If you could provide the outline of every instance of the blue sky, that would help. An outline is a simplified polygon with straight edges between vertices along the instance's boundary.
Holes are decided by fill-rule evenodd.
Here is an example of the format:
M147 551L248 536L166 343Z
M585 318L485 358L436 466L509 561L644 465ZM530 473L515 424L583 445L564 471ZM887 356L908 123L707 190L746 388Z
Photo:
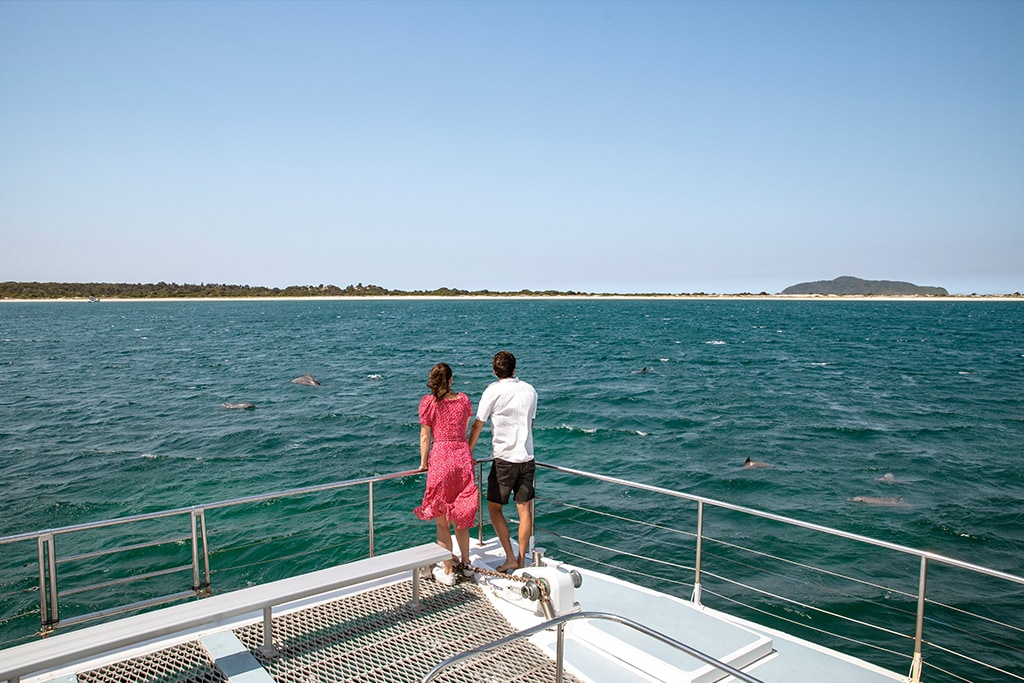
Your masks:
M6 2L0 9L0 280L217 283L263 285L371 283L394 289L550 289L605 292L777 292L794 283L848 275L943 286L955 293L1024 292L1024 2L397 2Z

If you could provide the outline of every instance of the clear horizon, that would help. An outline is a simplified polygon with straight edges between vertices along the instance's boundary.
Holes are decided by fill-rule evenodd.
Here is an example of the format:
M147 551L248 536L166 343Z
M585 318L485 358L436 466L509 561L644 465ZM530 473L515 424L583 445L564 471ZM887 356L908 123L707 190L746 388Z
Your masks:
M0 281L220 284L267 286L370 283L396 290L434 290L775 293L797 283L849 276L941 287L958 294L1010 294L1024 289L1024 3L1017 2L414 2L67 2L10 0L0 4L0 264Z

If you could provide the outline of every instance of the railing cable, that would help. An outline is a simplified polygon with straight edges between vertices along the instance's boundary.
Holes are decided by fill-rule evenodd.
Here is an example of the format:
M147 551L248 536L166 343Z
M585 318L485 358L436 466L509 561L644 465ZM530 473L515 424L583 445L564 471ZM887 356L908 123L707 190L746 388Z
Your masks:
M991 664L966 655L930 641L924 641L928 646L950 655L964 660L1018 680L1024 681L1024 676L1018 675Z
M1024 628L1012 625L999 620L974 613L942 602L929 599L928 604L952 611L964 616L975 618L1006 629L1020 633L1024 633ZM961 632L967 632L963 629L946 622L941 622L944 627ZM979 637L985 637L971 630L972 635ZM1016 647L1011 648L1013 649L1024 652L1024 648ZM985 638L991 642L1000 642L990 639ZM934 618L930 621L937 622Z
M559 553L585 561L594 565L607 568L622 573L649 579L656 583L666 583L684 587L692 587L693 583L650 574L629 568L602 561L564 549L559 549Z
M903 596L916 599L916 595L902 590L874 583L811 565L781 557L711 537L705 535L705 541L713 543L756 556L766 558L828 576L845 580ZM752 567L752 565L746 565L737 561L736 562L744 566ZM769 572L778 576L782 575Z
M751 592L768 597L815 612L829 616L839 620L867 627L897 637L909 639L911 636L880 626L849 617L795 600L736 581L730 580L714 573L704 572L724 583L741 587ZM824 631L830 635L840 635L831 633Z
M900 614L913 616L916 612L890 605L881 604L874 599L860 598L848 592L813 583L740 561L734 558L730 558L719 555L714 555L715 558L750 570L809 587L813 586L817 590L836 596L869 602L879 608ZM883 590L902 595L908 598L914 598L915 596L904 593L896 589L891 589L860 581L858 579L822 570L818 570L812 566L793 563L803 568L837 578L843 578L854 583L859 583ZM715 576L726 582L746 587L745 584ZM778 560L785 561L780 558L770 555L761 554L762 556ZM775 594L767 593L773 597L783 597Z
M643 526L694 538L694 533L646 521L614 514L607 511L599 510L583 506L552 499L546 499L539 496L537 498L545 502L571 509L577 510L626 522L634 525Z

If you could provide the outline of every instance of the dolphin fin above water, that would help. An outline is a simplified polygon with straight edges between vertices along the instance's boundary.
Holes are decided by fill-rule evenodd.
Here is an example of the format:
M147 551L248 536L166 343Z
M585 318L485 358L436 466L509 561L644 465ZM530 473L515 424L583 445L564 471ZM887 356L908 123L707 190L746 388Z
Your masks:
M305 375L291 380L291 383L293 383L310 386L319 386L322 384L313 377L308 371Z
M256 408L255 404L246 402L240 403L233 403L225 402L221 405L225 408L228 409L251 410Z
M769 463L758 461L752 461L749 456L748 456L741 467L748 469L769 468L773 466Z

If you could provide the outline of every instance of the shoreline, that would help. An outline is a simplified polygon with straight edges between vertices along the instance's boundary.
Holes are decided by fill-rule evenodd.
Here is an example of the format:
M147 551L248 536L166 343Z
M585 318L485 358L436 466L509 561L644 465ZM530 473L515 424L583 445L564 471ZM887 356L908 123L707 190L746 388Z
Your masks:
M251 297L161 297L157 298L117 297L106 298L93 302L85 297L74 297L35 299L14 299L0 298L0 304L7 302L18 303L78 302L82 303L119 302L123 303L166 302L285 301L401 301L405 300L430 301L470 300L475 301L498 300L682 300L709 301L717 300L730 301L876 301L880 302L917 301L963 302L970 301L1007 302L1024 301L1024 296L1003 294L997 295L958 295L936 296L908 295L824 295L820 294L794 295L687 294L637 295L611 294L574 295L476 295L454 296L428 295L325 296L273 296Z

